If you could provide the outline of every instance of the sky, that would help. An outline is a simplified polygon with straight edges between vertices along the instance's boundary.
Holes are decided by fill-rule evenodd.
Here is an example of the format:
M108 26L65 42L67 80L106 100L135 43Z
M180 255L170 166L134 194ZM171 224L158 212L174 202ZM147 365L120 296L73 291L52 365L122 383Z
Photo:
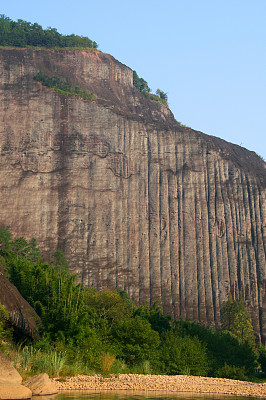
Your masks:
M3 2L0 12L13 20L22 19L32 23L37 22L45 28L50 27L56 28L62 34L76 34L86 36L97 42L101 51L108 53L137 72L139 76L146 80L154 93L158 88L167 93L169 106L178 121L192 128L223 139L254 151L266 160L266 0L112 0L46 0L42 2L30 0L12 0Z

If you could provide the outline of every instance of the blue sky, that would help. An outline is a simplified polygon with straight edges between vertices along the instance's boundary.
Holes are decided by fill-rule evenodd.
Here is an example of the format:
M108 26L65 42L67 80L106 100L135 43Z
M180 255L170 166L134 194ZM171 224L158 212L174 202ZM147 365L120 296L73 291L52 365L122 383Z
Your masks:
M138 75L146 80L153 91L159 88L168 93L169 105L177 120L193 128L224 139L255 151L266 159L266 0L135 0L131 2L124 0L59 0L39 2L30 0L12 0L2 5L0 12L15 20L19 18L41 24L44 28L53 27L63 34L75 33L86 36L98 43L101 51L111 54L120 61L137 71Z

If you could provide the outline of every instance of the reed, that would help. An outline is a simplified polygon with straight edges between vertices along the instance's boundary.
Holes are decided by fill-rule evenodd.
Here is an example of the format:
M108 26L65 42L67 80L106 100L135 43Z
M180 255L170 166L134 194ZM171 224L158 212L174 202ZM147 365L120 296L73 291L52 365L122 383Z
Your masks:
M113 364L116 358L108 352L107 353L103 353L102 360L102 371L104 375L109 375Z

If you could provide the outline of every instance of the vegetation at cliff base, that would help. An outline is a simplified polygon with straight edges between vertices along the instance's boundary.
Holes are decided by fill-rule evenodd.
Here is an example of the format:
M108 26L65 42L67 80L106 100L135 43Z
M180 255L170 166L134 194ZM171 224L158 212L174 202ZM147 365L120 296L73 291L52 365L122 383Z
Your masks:
M96 372L105 374L114 373L135 373L186 374L223 377L239 379L253 379L259 362L264 373L266 373L266 352L264 346L256 349L252 336L243 337L242 332L234 331L234 323L226 327L226 331L218 331L204 327L198 323L183 320L173 321L171 317L163 314L159 304L135 306L126 292L121 290L97 290L93 288L85 288L79 281L79 276L70 274L68 264L63 253L59 249L48 261L43 259L34 239L28 241L24 238L14 238L6 228L0 228L0 262L3 266L8 278L41 317L42 323L39 328L40 338L35 343L21 334L19 343L17 334L4 345L4 351L13 357L15 364L24 376L45 372L51 375L71 375ZM4 308L0 305L0 343L6 343L7 334L12 335ZM227 310L232 301L231 297L223 308ZM244 307L236 302L237 309ZM237 321L239 316L230 320ZM242 320L245 325L246 317Z
M43 29L42 26L36 23L31 23L18 18L17 23L4 15L0 15L0 46L23 47L29 46L51 48L92 48L96 49L98 46L96 42L86 37L72 34L70 35L62 35L54 28Z
M159 89L156 90L156 94L151 93L151 89L149 88L148 84L144 79L139 77L135 70L134 72L133 70L133 85L147 98L152 101L163 104L167 106L168 104L168 98L167 93L166 93Z
M65 79L63 78L54 76L50 77L43 72L44 71L39 71L37 75L34 78L35 80L40 82L44 85L54 90L59 92L64 95L69 96L74 96L87 100L92 100L96 99L92 92L89 91L81 88L79 85L74 86Z

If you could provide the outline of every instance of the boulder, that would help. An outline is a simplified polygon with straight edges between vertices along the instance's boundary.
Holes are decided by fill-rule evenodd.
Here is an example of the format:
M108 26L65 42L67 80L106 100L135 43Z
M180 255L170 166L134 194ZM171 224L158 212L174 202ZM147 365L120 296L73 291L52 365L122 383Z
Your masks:
M19 384L0 383L0 400L8 400L29 399L32 397L32 393L30 389L20 384Z
M22 378L18 372L15 368L12 361L2 353L0 353L0 384L2 387L2 383L9 384L21 384L22 380ZM2 399L1 395L0 399Z
M0 353L0 400L7 400L11 399L15 400L20 399L26 399L31 398L32 394L31 390L21 384L22 378L18 372L15 368L12 361L5 356L4 354Z
M37 375L29 379L25 382L22 384L31 390L33 395L49 395L58 393L58 391L56 385L51 381L47 373L43 373L38 375Z

